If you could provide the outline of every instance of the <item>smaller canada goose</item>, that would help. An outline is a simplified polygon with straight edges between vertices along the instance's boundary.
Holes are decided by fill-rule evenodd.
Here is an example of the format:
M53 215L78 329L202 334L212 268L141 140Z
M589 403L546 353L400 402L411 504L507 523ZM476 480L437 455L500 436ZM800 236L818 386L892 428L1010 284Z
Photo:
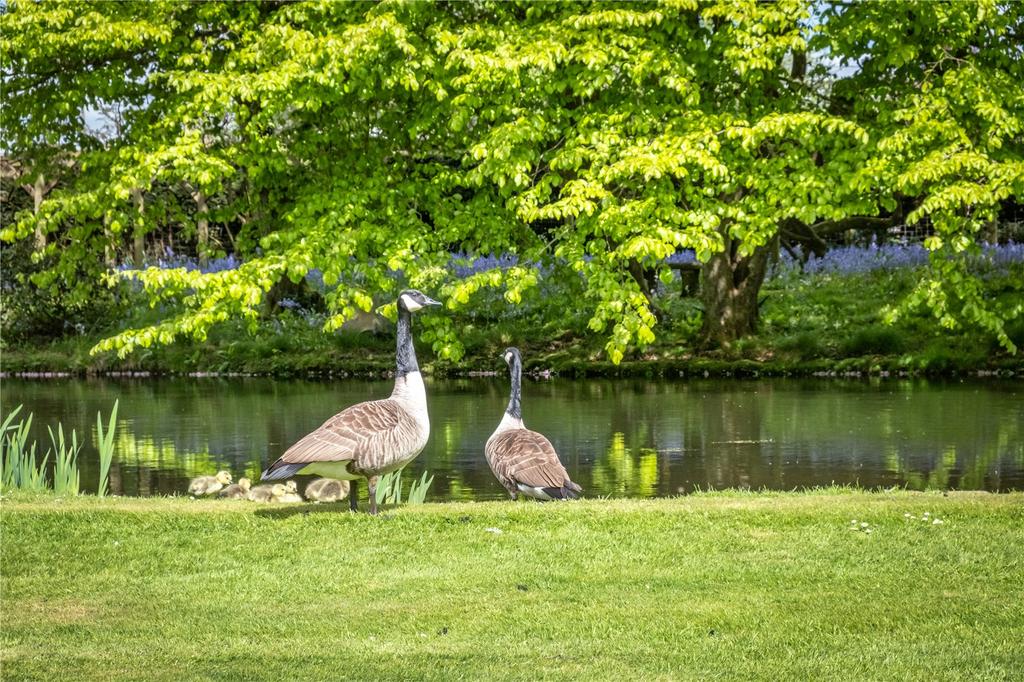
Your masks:
M503 357L509 367L511 379L511 391L509 404L500 423L485 445L485 456L492 471L514 500L521 493L539 500L568 499L576 498L583 488L571 481L554 448L548 439L540 433L526 429L523 423L521 409L521 357L518 349L511 347L505 350Z
M215 493L231 483L232 479L230 472L226 471L220 471L214 476L201 476L192 480L189 485L188 492L193 495L207 495Z
M222 498L241 499L246 497L251 487L251 482L249 478L243 477L239 479L238 483L230 485L219 492L218 497Z
M310 483L305 490L305 495L308 500L316 502L335 502L343 499L349 494L350 486L349 481L345 481L329 478L320 478Z
M297 494L297 487L293 481L290 481L286 484L276 484L272 486L271 495L271 501L277 503L282 503L303 502L303 498Z
M270 485L261 485L250 489L246 497L247 500L258 502L268 502L272 501L272 490L274 486Z

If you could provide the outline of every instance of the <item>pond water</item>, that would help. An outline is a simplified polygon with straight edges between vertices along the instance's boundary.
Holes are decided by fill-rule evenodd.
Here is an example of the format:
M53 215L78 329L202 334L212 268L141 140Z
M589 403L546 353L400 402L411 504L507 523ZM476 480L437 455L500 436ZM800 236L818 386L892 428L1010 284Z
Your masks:
M1007 490L1024 488L1024 382L1008 380L935 382L922 380L572 380L524 380L523 412L527 426L546 434L587 496L642 497L676 495L706 488L790 489L836 483L875 487ZM111 486L114 493L128 495L183 493L190 477L224 469L253 478L291 444L348 404L389 395L392 382L347 380L331 382L204 378L124 380L96 379L2 380L3 414L19 404L35 415L33 430L43 453L50 443L45 426L58 423L88 435L80 460L84 490L94 490L98 473L94 443L97 410L107 415L115 399L120 400ZM435 478L427 499L497 499L505 496L484 460L483 445L502 415L507 399L507 378L427 381L432 434L426 449L410 467L414 476L427 469Z

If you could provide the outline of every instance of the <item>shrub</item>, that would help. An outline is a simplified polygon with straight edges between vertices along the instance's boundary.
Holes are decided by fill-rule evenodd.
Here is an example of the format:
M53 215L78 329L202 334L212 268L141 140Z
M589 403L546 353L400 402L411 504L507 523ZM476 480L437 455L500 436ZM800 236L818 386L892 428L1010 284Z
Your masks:
M824 354L824 349L821 342L821 334L816 332L809 331L805 331L792 336L785 337L779 342L778 346L779 350L796 353L801 359L808 359L820 356Z
M869 355L873 354L882 355L893 355L905 352L907 345L906 340L901 332L893 327L878 325L872 325L859 330L843 344L843 354L851 356Z

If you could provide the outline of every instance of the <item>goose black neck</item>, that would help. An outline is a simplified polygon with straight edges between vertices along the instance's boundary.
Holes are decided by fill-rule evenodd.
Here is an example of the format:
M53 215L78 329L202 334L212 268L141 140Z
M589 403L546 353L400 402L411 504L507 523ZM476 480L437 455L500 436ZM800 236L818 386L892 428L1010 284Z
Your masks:
M419 370L413 342L411 327L411 313L400 306L398 313L396 359L396 376L401 377Z
M511 383L511 387L510 398L506 413L516 419L522 420L521 407L521 362L519 357L513 355L509 364Z

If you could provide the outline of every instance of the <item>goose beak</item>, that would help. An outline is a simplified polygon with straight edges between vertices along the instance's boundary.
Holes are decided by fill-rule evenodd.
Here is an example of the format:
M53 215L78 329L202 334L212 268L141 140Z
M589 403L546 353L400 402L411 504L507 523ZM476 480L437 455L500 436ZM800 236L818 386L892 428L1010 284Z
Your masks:
M423 304L430 306L439 306L444 305L439 301L438 301L424 295L423 300Z

